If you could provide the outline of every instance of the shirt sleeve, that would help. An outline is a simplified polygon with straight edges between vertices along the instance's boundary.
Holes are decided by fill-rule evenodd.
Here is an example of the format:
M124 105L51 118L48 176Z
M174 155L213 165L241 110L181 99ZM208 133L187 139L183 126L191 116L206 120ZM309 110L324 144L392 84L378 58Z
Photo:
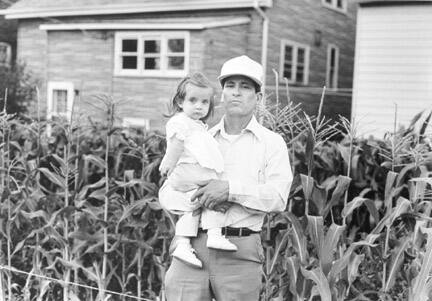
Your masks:
M238 180L228 179L229 183L229 201L234 202L248 208L264 212L281 212L285 210L293 177L289 159L288 150L286 145L282 137L278 136L277 140L268 151L266 158L266 163L264 171L264 183L257 184L255 183L245 183Z
M171 138L175 137L180 140L184 141L186 138L190 133L190 129L187 123L184 119L179 116L174 116L167 122L166 127L166 135L167 139L171 139Z

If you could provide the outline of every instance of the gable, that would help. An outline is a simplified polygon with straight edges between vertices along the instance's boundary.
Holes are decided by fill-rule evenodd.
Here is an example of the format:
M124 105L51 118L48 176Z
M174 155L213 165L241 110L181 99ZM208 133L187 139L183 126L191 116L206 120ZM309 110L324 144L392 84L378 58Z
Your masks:
M94 15L147 13L154 12L183 11L206 10L244 8L251 8L255 6L255 0L237 0L235 1L221 0L204 1L200 0L166 0L162 1L156 0L76 0L72 1L68 0L22 0L1 12L9 19L70 16ZM260 7L272 7L272 0L259 0L258 3Z

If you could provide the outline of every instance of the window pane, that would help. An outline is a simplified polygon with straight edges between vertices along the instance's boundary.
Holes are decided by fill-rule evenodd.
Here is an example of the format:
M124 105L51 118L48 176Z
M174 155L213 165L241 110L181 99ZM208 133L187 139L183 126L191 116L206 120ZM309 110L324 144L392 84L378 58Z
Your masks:
M335 88L335 76L334 69L330 69L329 76L329 88Z
M122 51L125 52L137 52L137 40L135 39L124 39L126 40L122 40Z
M291 80L291 73L292 71L290 67L285 66L284 69L283 73L283 77L288 79Z
M122 59L122 69L137 69L137 56L123 56Z
M332 0L325 0L326 3L331 4L332 4Z
M337 0L337 7L339 8L343 8L343 0Z
M292 61L293 51L293 50L292 46L285 46L285 61Z
M292 70L293 52L293 47L288 45L285 46L284 64L283 73L283 77L285 77L290 80L292 79Z
M159 70L160 68L160 59L158 58L145 58L144 63L144 69L149 70Z
M168 57L168 69L181 70L185 69L184 68L184 57L180 57L180 56L175 57L171 56L172 57Z
M335 66L335 62L336 50L335 48L331 48L330 57L330 66L333 68Z
M299 64L304 64L305 58L305 49L301 48L298 48L298 51L297 60Z
M169 52L184 52L184 39L169 39L168 42L168 46Z
M53 112L60 113L65 113L67 110L67 90L53 90Z
M144 53L159 53L160 51L160 41L158 40L147 40L145 41L144 42Z
M298 66L296 74L296 82L301 83L303 83L304 79L304 75L303 68L299 68Z

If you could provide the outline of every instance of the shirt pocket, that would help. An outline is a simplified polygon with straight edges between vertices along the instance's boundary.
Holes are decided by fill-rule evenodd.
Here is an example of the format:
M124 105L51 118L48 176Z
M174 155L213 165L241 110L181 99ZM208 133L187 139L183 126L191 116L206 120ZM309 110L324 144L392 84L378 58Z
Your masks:
M265 163L265 148L262 143L255 143L254 151L250 152L251 157L249 159L250 173L253 177L256 182L256 183L261 184L265 183L266 179L265 168L266 164Z

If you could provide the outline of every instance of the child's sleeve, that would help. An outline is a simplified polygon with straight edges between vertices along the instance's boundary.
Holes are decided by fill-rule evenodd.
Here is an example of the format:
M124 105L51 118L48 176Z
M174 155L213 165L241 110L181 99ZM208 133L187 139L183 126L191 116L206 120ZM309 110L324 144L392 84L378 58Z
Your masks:
M165 173L170 174L176 165L180 157L184 150L184 141L188 133L187 125L179 119L173 118L168 121L166 128L166 136L168 141L165 155L162 161L159 169L161 173Z
M174 116L167 122L166 127L166 134L167 140L170 140L175 137L175 138L179 140L184 141L188 135L190 131L186 122L180 117Z

